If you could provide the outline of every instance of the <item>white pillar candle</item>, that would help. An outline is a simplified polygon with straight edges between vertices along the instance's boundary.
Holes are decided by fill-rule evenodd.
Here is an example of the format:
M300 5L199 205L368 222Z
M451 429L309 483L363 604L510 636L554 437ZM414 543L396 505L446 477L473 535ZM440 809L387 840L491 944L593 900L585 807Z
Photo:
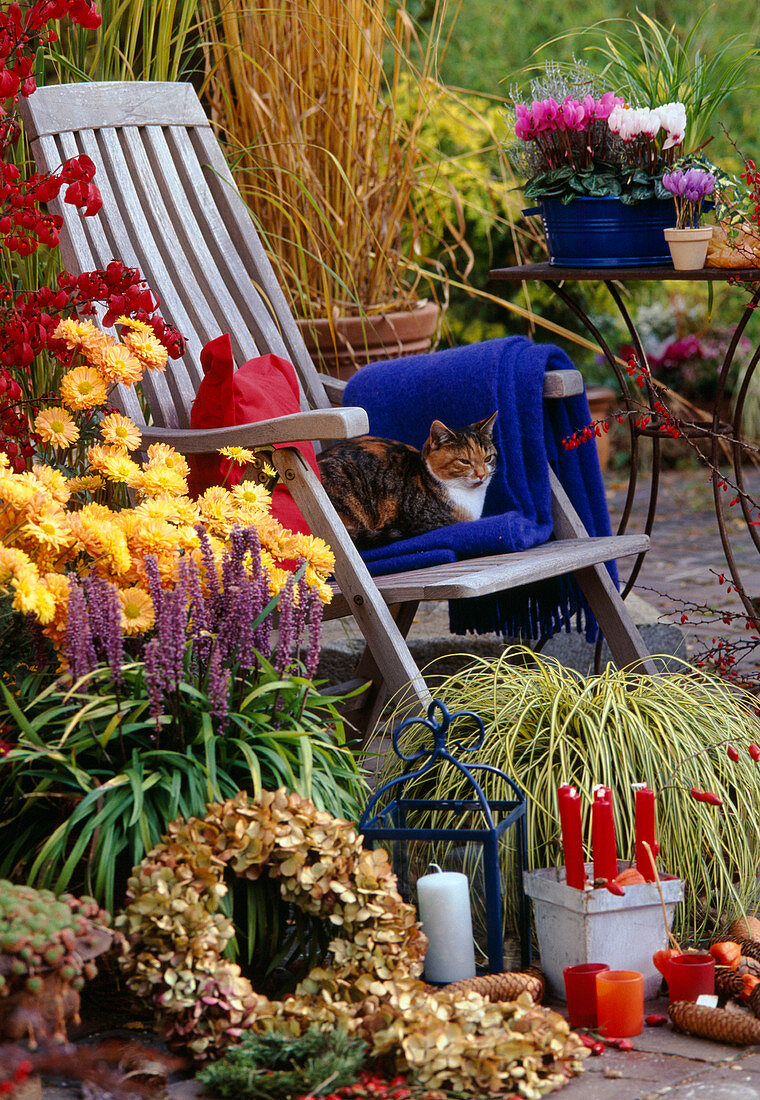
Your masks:
M435 873L425 875L417 880L418 909L424 932L429 941L425 961L424 973L428 982L445 983L473 977L476 973L468 879L465 874L454 872L444 872L439 868Z

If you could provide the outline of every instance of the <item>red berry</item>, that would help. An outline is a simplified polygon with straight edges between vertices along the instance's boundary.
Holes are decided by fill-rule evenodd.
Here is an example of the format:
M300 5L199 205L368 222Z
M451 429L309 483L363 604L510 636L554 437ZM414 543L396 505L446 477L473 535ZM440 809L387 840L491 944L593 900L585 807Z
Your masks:
M653 1027L663 1027L667 1022L667 1016L659 1013L654 1013L647 1016L645 1021L648 1026Z
M618 1049L622 1051L629 1051L634 1049L634 1045L631 1039L624 1038L619 1041L618 1045Z
M760 760L760 746L753 742L749 744L748 751L750 756L752 760L756 762Z
M739 759L739 754L737 749L732 745L728 745L726 751L729 759L736 763Z
M592 1056L598 1056L605 1052L606 1047L604 1042L599 1041L595 1042L591 1048Z

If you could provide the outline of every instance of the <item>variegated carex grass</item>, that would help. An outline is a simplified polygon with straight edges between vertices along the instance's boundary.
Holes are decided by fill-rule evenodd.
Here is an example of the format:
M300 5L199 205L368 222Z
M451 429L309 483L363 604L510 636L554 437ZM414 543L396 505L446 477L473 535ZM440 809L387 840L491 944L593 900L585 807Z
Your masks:
M477 658L442 683L435 693L452 711L471 710L483 717L486 733L484 745L472 758L502 768L527 794L529 868L556 866L563 863L556 790L565 781L577 787L583 800L587 859L591 856L590 810L594 785L602 784L613 790L619 856L631 860L634 854L634 783L644 782L657 791L657 832L660 845L659 868L686 880L686 897L678 915L678 933L685 943L695 942L754 903L760 857L760 767L746 750L760 735L756 698L684 662L663 659L663 673L653 676L627 673L610 665L599 675L583 676L524 647L508 647L499 659ZM435 790L426 789L426 797L456 797L463 788L462 775L449 767L435 773ZM504 849L504 884L511 897L507 922L514 928L515 881L513 849ZM502 780L485 773L482 786L491 798L510 798ZM691 786L717 793L724 803L716 807L694 801L689 792ZM450 738L468 739L467 719L454 726ZM732 744L739 752L738 762L731 761L726 750ZM410 735L419 739L419 726Z

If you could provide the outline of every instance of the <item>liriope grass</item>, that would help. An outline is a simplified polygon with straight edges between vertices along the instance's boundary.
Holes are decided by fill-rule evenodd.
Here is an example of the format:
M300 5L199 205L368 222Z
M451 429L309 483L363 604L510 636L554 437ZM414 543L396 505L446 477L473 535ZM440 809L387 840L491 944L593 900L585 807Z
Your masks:
M452 711L471 710L483 717L486 734L484 744L471 757L497 767L515 780L527 796L529 869L559 865L563 862L556 790L565 781L574 785L582 795L587 856L590 860L590 811L594 784L602 784L613 789L619 856L634 858L634 783L644 782L661 793L656 800L660 869L685 879L687 895L678 915L677 933L690 943L710 933L719 922L754 902L760 858L760 768L746 750L760 735L756 698L682 662L674 672L672 657L659 675L636 675L608 666L602 674L584 677L523 647L508 647L500 659L478 658L439 685L435 693ZM426 797L464 796L467 784L457 770L445 765L425 787ZM514 843L507 844L503 854L504 882L509 899L506 927L515 928ZM502 778L482 773L483 786L491 799L511 797ZM713 791L724 800L720 808L697 802L689 794L690 787ZM474 733L464 718L453 728L452 737L465 738ZM407 745L425 739L420 727L410 728ZM730 743L739 750L739 762L732 762L725 751ZM391 757L385 777L395 768Z

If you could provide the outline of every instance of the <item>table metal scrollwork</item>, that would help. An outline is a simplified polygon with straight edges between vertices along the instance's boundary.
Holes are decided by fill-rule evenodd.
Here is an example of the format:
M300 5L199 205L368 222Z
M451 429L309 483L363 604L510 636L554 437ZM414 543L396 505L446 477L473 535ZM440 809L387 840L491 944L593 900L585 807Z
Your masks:
M593 338L613 371L619 383L629 431L631 464L627 491L617 532L623 534L629 523L638 485L640 458L640 438L649 436L652 448L652 469L644 531L650 535L655 521L660 471L660 432L656 417L643 429L637 426L635 411L640 405L640 394L634 400L627 373L594 322L566 284L594 281L604 283L626 327L640 364L646 368L645 377L650 377L648 356L621 292L621 284L629 282L742 282L749 295L734 330L716 381L716 391L707 425L711 440L711 475L717 523L729 573L749 619L759 626L757 609L746 593L731 543L722 505L722 478L718 468L721 446L718 436L721 428L720 409L728 377L738 346L760 298L760 269L735 269L705 268L694 271L677 271L667 266L627 267L561 267L546 262L491 270L489 278L495 282L516 283L530 280L544 283L571 310ZM749 383L760 358L760 344L753 353L736 397L728 444L743 517L756 549L760 552L760 528L752 519L751 503L746 492L742 463L745 446L741 432L742 416ZM635 583L644 558L642 553L637 558L623 588L623 596L627 595ZM650 409L654 408L655 392L647 382L644 392Z

